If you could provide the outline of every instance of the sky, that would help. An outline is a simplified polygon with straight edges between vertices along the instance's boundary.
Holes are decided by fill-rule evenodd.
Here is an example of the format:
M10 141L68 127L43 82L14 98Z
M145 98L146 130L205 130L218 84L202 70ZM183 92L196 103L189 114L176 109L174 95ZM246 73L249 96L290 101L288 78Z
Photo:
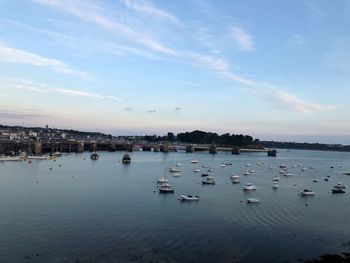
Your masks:
M165 134L170 131L175 133L191 131L196 129L220 133L249 134L255 138L350 144L349 100L350 90L350 0L283 0L252 1L196 0L160 1L152 0L107 0L103 1L83 0L0 0L0 123L10 125L43 126L105 132L117 135Z

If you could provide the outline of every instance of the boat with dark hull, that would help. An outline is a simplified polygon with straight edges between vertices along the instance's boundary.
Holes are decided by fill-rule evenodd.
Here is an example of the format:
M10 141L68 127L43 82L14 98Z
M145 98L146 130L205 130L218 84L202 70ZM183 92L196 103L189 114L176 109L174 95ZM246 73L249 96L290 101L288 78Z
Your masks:
M130 164L131 162L131 158L129 154L127 153L123 155L122 162L124 164Z

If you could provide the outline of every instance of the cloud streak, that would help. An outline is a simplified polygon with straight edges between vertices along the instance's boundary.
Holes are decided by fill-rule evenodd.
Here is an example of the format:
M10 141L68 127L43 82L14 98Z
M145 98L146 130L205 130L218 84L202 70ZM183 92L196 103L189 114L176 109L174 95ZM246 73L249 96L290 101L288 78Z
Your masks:
M172 22L172 23L183 27L184 25L176 16L168 12L163 10L156 7L155 7L153 3L148 1L122 0L123 3L129 8L138 12L142 14L151 16L165 20Z
M254 44L252 36L250 35L240 27L232 27L230 31L231 31L231 36L234 41L234 43L236 47L238 50L247 52L248 51L252 51L256 48L254 48Z
M111 18L98 6L93 2L86 1L44 0L32 0L33 2L52 7L70 14L106 30L112 33L120 39L126 40L137 46L142 46L152 52L172 58L180 59L199 68L211 71L225 78L241 85L264 101L273 101L270 106L301 113L309 113L323 111L332 109L333 107L305 101L294 95L280 89L274 88L266 88L265 82L245 77L230 70L230 63L224 58L217 56L203 54L196 52L174 49L167 46L150 35L136 30L129 26L122 24ZM246 52L255 50L254 38L239 26L229 28L230 37L237 50ZM122 0L132 8L145 14L157 16L163 16L163 19L171 19L167 16L149 2L141 2ZM96 94L84 94L86 96L96 96ZM78 95L83 96L83 93Z
M42 84L35 83L29 80L16 79L12 78L6 78L0 77L0 87L7 88L13 88L30 91L30 92L34 92L50 94L61 94L69 96L78 97L83 97L97 99L102 99L118 101L122 101L123 99L115 96L109 95L104 95L87 91L74 89L60 88L52 87Z
M36 66L43 67L47 67L55 71L60 73L72 75L86 80L92 80L92 77L87 73L75 70L65 63L59 60L47 58L24 50L16 49L2 45L0 44L0 60L8 63L23 64Z

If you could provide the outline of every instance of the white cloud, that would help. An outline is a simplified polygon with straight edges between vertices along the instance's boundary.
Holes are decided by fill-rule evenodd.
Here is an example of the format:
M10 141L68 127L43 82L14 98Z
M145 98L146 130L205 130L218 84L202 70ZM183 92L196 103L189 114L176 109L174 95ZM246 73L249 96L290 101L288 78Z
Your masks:
M27 51L18 49L11 48L6 46L0 45L0 60L6 62L10 63L23 64L38 66L46 67L50 68L54 71L79 77L83 79L90 80L92 79L90 75L86 73L72 69L69 65L59 60L47 58Z
M232 27L230 30L231 36L234 41L235 41L235 45L238 50L245 51L252 51L256 48L254 48L254 44L252 36L250 35L245 31L241 28L237 27Z
M118 36L124 38L129 39L150 49L153 51L169 55L176 56L177 52L165 46L159 41L154 39L150 36L143 33L135 30L130 27L123 24L119 23L114 20L107 18L106 14L104 14L101 8L96 5L87 1L83 1L51 0L31 0L34 2L40 4L47 5L66 12L76 16L83 20L90 22L112 32Z
M122 1L127 7L143 14L148 15L159 18L165 20L167 20L179 26L183 26L185 25L181 22L179 20L176 16L168 12L163 10L156 7L155 7L153 3L148 1L144 1L136 0L138 1L132 0L122 0Z
M83 97L99 99L104 99L118 101L124 100L116 96L108 95L103 95L95 93L89 91L73 89L62 88L58 88L45 85L46 84L35 83L29 80L10 78L0 77L0 88L6 88L26 90L32 92L44 93L49 94L63 94L68 96Z
M294 34L294 36L293 34L287 42L287 45L290 47L295 47L303 45L307 42L306 41L305 37L299 34Z
M306 101L297 96L282 90L268 83L259 83L251 92L261 98L265 101L273 108L274 108L302 113L309 114L320 112L330 111L335 109L335 106L331 105L324 105L312 102Z

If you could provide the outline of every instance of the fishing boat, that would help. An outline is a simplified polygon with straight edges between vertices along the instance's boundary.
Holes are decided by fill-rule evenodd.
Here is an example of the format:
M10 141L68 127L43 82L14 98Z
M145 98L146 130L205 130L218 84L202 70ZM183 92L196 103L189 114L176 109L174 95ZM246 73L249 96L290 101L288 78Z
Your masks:
M192 160L189 162L194 163L198 163L200 161L196 160Z
M278 189L279 185L278 186L277 182L273 182L272 188L275 190Z
M184 201L199 201L199 196L197 195L180 195L178 198L179 200Z
M193 172L198 173L200 172L200 169L197 169L193 170Z
M247 170L245 170L243 174L243 175L247 175L245 176L252 174Z
M181 172L175 172L171 174L173 175L171 176L176 177L180 177L182 175Z
M168 181L166 177L164 176L160 178L157 180L157 183L167 183Z

